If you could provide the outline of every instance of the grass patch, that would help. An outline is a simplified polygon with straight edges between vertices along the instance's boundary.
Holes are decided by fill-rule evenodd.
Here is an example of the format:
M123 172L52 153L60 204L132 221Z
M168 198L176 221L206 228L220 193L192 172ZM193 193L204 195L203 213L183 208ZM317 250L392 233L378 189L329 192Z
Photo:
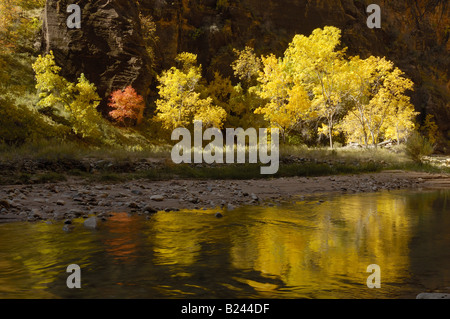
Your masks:
M46 172L44 173L36 174L20 173L16 175L9 175L0 177L0 185L7 185L38 184L53 183L62 182L67 180L67 176L64 174L53 172Z
M53 172L45 172L47 173L38 174L31 177L31 181L38 184L43 183L53 183L65 181L67 180L66 176L64 174Z
M406 162L407 163L402 163L391 165L390 164L389 169L396 170L401 170L410 171L421 172L437 174L450 174L450 167L439 167L428 163Z
M89 176L85 175L86 178L91 181L116 182L140 179L153 180L186 179L215 180L237 180L264 179L284 177L309 177L333 175L348 174L355 174L379 172L384 168L381 164L373 163L369 163L355 166L351 165L339 164L335 165L308 163L303 163L299 164L283 164L275 175L262 175L260 171L261 164L239 164L205 167L201 167L184 164L176 165L170 165L160 168L150 169L143 171L132 173L123 173L103 172Z
M149 145L148 147L136 150L132 148L93 147L74 142L51 140L42 140L38 142L29 143L19 146L14 147L2 144L0 144L0 159L8 162L20 161L25 159L32 160L40 160L57 161L66 159L70 160L93 159L104 159L106 158L119 161L122 160L137 160L145 158L161 158L170 157L170 152L171 148L167 145Z
M370 173L382 171L383 167L380 163L371 162L356 165L348 164L333 164L335 165L309 163L295 164L281 165L279 171L274 177L293 177L297 176L308 177L323 176L332 175L355 174Z
M121 174L110 172L104 172L96 176L94 174L94 179L101 182L122 182L127 180L129 178L126 178L128 174ZM132 177L131 173L129 177Z
M396 146L391 150L380 148L362 148L358 149L346 148L338 148L332 149L323 147L319 148L310 148L303 146L281 145L280 148L280 158L294 156L307 159L334 160L357 161L357 162L373 160L374 161L393 163L398 163L408 161L408 159L404 152L404 145Z
M280 153L280 164L279 171L274 175L262 175L260 170L263 164L219 164L211 165L185 164L175 165L170 159L170 146L150 146L145 149L134 150L134 149L91 148L71 142L57 142L49 141L25 145L21 147L5 147L0 145L0 159L5 162L5 172L0 177L0 184L18 184L51 183L64 181L69 178L94 182L116 183L139 179L154 180L184 179L221 180L234 180L261 179L285 177L312 177L332 175L374 173L384 170L398 170L434 173L450 173L450 168L427 163L416 163L407 158L399 149L394 152L384 149L346 149L308 148L300 146L282 146ZM15 163L23 163L25 159L35 160L42 165L37 172L21 171L21 166ZM142 168L140 162L145 159L142 163L150 164L150 168ZM154 165L149 159L159 159ZM104 166L97 161L105 162Z

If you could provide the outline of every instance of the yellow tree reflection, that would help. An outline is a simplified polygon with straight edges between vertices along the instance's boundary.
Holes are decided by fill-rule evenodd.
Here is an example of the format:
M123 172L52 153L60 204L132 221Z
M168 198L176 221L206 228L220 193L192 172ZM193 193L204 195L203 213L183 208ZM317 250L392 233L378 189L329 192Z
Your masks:
M369 274L365 272L369 264L378 264L382 270L382 281L392 283L398 282L409 262L408 256L409 250L408 245L410 238L410 221L406 216L407 204L404 197L394 198L388 194L380 194L374 199L359 195L355 196L340 196L330 202L314 203L300 202L298 210L291 210L272 208L261 210L256 218L260 221L247 230L249 235L242 237L236 236L246 243L235 239L231 254L234 266L243 269L254 269L268 276L276 276L282 279L287 286L313 291L327 290L330 297L335 284L354 286L359 283L363 287ZM247 280L247 283L262 293L267 293L270 297L270 290L278 287L262 287Z

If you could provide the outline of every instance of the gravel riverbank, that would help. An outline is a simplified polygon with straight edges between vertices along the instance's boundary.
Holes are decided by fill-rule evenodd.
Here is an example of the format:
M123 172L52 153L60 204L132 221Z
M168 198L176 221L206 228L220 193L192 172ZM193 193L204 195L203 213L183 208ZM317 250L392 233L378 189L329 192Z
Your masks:
M296 195L305 195L329 193L351 193L374 192L385 190L429 188L450 188L450 176L424 173L397 171L386 171L380 173L315 177L296 177L260 180L181 180L151 181L139 180L120 183L89 184L75 179L58 183L25 185L8 185L0 186L0 222L51 220L69 220L80 217L96 216L106 220L111 212L134 212L148 215L163 211L168 212L183 209L215 209L221 211L241 206L277 203Z

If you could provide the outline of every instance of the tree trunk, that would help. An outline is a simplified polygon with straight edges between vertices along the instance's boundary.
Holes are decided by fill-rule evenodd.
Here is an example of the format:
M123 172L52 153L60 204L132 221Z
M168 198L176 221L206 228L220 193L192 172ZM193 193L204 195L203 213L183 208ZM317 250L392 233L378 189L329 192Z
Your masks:
M333 145L332 134L332 125L329 125L329 132L330 144L330 148L333 149Z
M377 144L375 139L375 135L372 133L371 133L373 144L375 147L376 148L377 148Z
M364 128L364 139L365 147L368 148L368 135L366 131L365 130Z

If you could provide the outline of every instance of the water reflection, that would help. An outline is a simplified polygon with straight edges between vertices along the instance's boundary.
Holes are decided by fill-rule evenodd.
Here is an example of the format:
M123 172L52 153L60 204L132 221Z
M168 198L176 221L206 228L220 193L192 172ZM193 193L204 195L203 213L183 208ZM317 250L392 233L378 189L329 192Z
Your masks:
M449 191L417 192L402 191L310 198L279 207L250 207L228 212L223 219L216 219L213 211L200 211L160 212L147 221L140 216L118 213L94 232L84 228L81 220L75 222L75 230L70 233L63 233L61 224L23 223L0 225L0 298L223 298L380 298L413 297L422 291L450 286L450 258L449 247L450 208L447 203ZM66 267L73 263L80 265L82 272L82 289L72 291L66 287ZM381 289L367 289L367 266L371 264L378 264L381 268Z
M410 219L406 213L405 200L396 199L389 195L379 196L374 201L370 196L361 196L343 196L321 203L317 201L299 202L288 208L278 209L260 209L258 213L251 216L255 221L250 234L234 242L232 251L233 263L237 268L252 268L264 274L281 278L285 285L286 297L293 293L306 297L314 293L316 297L327 297L352 296L354 292L344 290L360 289L364 293L370 295L377 292L368 290L365 285L368 274L365 272L369 264L379 264L383 272L383 282L387 285L401 284L408 272L408 246L411 230ZM246 243L248 237L255 239ZM281 287L271 287L273 291ZM262 291L267 292L267 286ZM247 260L248 255L253 257Z
M140 232L142 229L139 224L139 220L130 216L126 213L117 213L112 217L110 218L109 223L105 224L105 228L107 235L102 238L102 241L105 248L105 252L113 258L125 262L132 263L137 257L137 251L140 244Z

